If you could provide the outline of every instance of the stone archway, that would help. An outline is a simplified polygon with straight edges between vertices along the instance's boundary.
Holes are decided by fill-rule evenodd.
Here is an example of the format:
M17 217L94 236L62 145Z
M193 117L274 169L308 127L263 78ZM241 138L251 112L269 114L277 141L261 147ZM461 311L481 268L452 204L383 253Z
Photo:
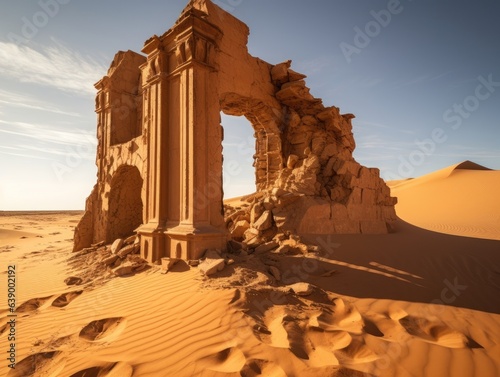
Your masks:
M109 243L116 239L125 237L133 233L143 222L143 205L141 197L141 193L143 181L139 171L136 167L128 165L121 165L113 176L109 196L109 205L107 227L106 238Z
M396 202L376 169L364 168L352 157L355 146L351 122L353 114L341 114L337 106L325 107L320 99L314 98L305 82L305 76L290 69L291 61L273 65L250 55L247 46L249 31L247 26L208 0L196 0L189 3L174 26L162 35L148 38L142 50L145 56L134 53L119 53L107 75L95 85L98 90L96 109L99 116L98 181L86 207L90 214L85 216L75 232L75 247L83 247L106 238L109 242L138 228L143 257L151 263L165 256L198 260L208 248L226 249L228 236L223 203L222 130L219 113L246 117L254 128L256 137L255 160L256 187L258 194L252 200L262 200L266 215L260 215L256 223L250 214L250 225L259 232L272 222L279 228L300 233L387 233L387 224L395 218L394 206ZM115 163L124 165L113 175Z
M280 135L281 133L280 129L282 122L282 115L280 110L269 107L258 100L241 96L235 93L227 93L221 96L220 105L221 109L226 115L241 116L246 117L251 124L255 132L256 141L255 146L254 164L255 168L255 180L257 192L273 186L283 166L282 143Z

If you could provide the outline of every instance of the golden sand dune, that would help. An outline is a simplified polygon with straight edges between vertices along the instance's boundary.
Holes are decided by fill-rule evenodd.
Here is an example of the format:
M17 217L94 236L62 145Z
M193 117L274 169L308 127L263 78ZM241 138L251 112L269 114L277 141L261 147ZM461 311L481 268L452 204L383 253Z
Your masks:
M494 171L469 161L464 162L418 178L401 182L388 183L392 188L392 195L397 196L399 200L396 210L399 217L412 224L426 229L449 234L500 240L500 198L498 191L500 184L500 171Z
M302 235L302 241L320 246L321 252L297 255L268 253L231 255L235 262L210 278L203 277L198 270L180 262L165 276L156 265L129 277L112 277L107 270L97 269L93 254L71 253L72 228L81 214L69 213L49 214L45 213L3 214L0 219L3 236L0 246L0 265L15 264L18 279L17 304L16 370L10 370L4 361L0 368L0 376L16 377L41 376L81 377L204 376L214 377L261 376L283 377L292 376L496 377L500 375L500 242L496 239L494 211L497 205L498 172L481 169L467 163L399 184L392 189L400 198L398 210L402 219L396 225L395 233L384 235ZM6 299L0 302L0 335L4 340L9 330ZM312 293L304 296L293 293L287 286L298 281L312 285ZM425 229L423 223L441 224L447 233L453 228L456 235ZM74 276L78 284L69 286L63 281ZM1 275L1 286L7 286L5 268ZM281 275L279 282L271 272L271 267Z

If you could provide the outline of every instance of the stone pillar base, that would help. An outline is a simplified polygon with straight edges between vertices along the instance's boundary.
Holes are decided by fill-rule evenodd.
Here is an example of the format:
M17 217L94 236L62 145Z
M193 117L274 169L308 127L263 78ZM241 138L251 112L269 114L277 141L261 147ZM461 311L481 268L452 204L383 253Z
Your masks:
M223 251L226 249L226 245L228 238L228 234L220 230L210 226L194 228L189 226L184 226L180 225L165 232L169 245L166 251L168 257L186 260L193 260L200 259L207 249L218 249Z
M136 230L140 236L141 252L141 257L151 263L159 261L166 253L166 238L164 232L164 230L158 227L157 224L144 224Z

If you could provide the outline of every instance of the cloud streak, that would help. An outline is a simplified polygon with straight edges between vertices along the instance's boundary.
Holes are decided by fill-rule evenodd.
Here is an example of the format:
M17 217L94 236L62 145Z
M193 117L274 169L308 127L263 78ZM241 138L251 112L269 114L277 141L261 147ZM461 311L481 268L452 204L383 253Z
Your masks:
M61 115L65 115L75 117L80 117L81 114L73 112L68 112L60 109L48 103L34 98L29 96L3 90L0 89L0 105L4 104L3 105L7 107L14 107L23 108L31 110L37 110Z
M358 129L371 130L374 128L378 128L387 129L395 132L412 135L416 134L416 132L412 130L407 130L383 124L373 122L361 121L357 121L354 127Z
M81 95L95 95L95 90L92 84L97 81L106 73L106 66L89 57L83 56L77 51L72 50L55 41L53 45L48 47L41 46L37 49L26 46L21 46L8 42L0 42L0 74L7 77L24 82L38 84Z
M0 133L3 133L20 136L26 138L35 139L42 142L46 142L60 145L79 146L86 144L96 145L97 143L93 134L79 130L74 132L57 130L45 125L25 123L23 122L8 122L0 120L0 124L5 126L0 129Z

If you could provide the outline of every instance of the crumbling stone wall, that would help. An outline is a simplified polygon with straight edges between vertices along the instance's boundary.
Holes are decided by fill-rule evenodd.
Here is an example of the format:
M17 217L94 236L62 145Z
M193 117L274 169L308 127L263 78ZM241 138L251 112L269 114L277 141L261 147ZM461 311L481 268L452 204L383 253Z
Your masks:
M233 238L244 242L249 245L256 245L272 240L279 231L303 234L348 234L363 233L372 234L387 233L396 219L394 208L397 199L391 197L389 188L380 177L378 168L365 168L353 159L355 145L351 121L355 116L351 114L341 115L337 107L324 107L321 100L312 96L304 81L305 76L290 69L291 61L270 67L270 76L276 88L275 98L281 103L281 112L276 111L276 117L267 120L278 128L277 139L272 142L273 148L279 156L278 163L279 167L264 186L259 186L259 181L264 175L259 169L260 165L259 144L267 141L256 132L257 143L256 168L258 195L250 195L244 199L248 204L234 208L226 205L226 221ZM259 113L254 111L252 116L259 119ZM260 106L261 111L266 117L265 107Z
M247 48L249 31L246 25L208 0L192 0L173 27L160 37L154 36L146 41L143 51L147 56L130 51L118 53L105 77L97 83L96 111L98 116L97 184L87 201L86 212L75 232L75 250L100 241L110 242L139 225L142 256L152 262L162 256L198 258L205 248L224 245L229 236L250 243L257 244L273 237L278 231L302 233L386 233L395 219L394 205L396 201L381 178L378 169L363 167L352 158L355 144L352 132L352 114L341 114L338 108L324 106L321 100L313 97L306 85L305 76L292 70L290 61L274 65L249 55ZM218 120L220 111L233 115L242 115L248 118L255 130L256 143L255 164L257 194L247 198L245 207L222 209L222 132Z

